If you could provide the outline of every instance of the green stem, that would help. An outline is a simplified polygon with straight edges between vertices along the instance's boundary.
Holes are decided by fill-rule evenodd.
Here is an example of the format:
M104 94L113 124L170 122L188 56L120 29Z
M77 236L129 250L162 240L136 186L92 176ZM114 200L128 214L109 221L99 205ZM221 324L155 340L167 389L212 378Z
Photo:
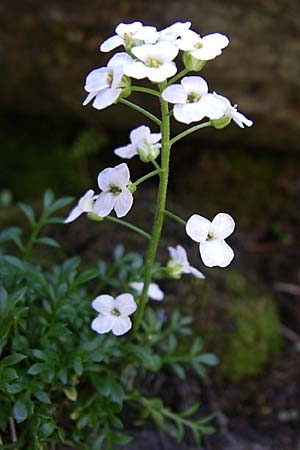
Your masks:
M170 140L170 145L172 146L174 143L188 135L200 129L208 127L212 125L211 121L208 121L190 128L180 133L176 136Z
M152 171L140 178L132 184L132 185L136 187L137 186L146 180L160 173L161 171L161 169L157 169L153 171Z
M140 86L131 86L131 91L136 92L148 93L149 94L155 96L160 97L160 93L159 92L152 89Z
M132 224L117 218L112 216L105 216L103 219L116 223L128 228L133 231L137 233L143 237L149 240L151 239L151 238L150 234L149 234L140 228Z
M127 100L127 99L122 98L118 101L121 103L132 108L133 109L139 112L151 120L159 126L161 126L161 120L151 113L138 105L137 105L134 103Z
M157 170L161 171L161 167L159 165L156 161L157 160L152 159L150 160L153 165Z
M179 72L179 73L169 80L166 86L166 87L172 84L181 78L185 75L189 73L188 69L183 69L183 70Z
M183 219L177 215L173 213L172 212L165 209L164 212L165 215L173 219L182 225L186 226L186 224L187 222Z
M161 98L160 97L161 111L161 115L162 119L161 124L162 143L161 152L161 168L160 179L157 196L156 208L151 238L148 245L147 253L145 262L144 279L144 286L140 297L134 322L133 332L136 333L141 323L146 303L148 300L147 292L152 276L152 267L154 262L159 241L163 224L166 199L169 170L170 148L170 122L168 114L168 103ZM166 86L166 82L160 84L160 88L161 92Z

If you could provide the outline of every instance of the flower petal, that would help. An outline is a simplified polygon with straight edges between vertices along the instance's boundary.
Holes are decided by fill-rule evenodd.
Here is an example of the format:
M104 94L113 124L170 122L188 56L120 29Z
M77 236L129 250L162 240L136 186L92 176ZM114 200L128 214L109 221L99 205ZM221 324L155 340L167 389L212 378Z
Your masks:
M191 266L190 265L189 272L189 273L199 279L205 279L205 276L197 269Z
M219 49L222 49L228 46L229 42L229 40L227 36L223 34L219 33L211 33L211 34L203 36L202 38L202 42L204 47L211 47Z
M118 195L116 197L114 208L117 216L118 218L123 217L128 213L132 206L133 202L133 197L131 193L128 188L123 188L121 193Z
M108 76L109 78L110 70L106 67L101 67L103 68L96 69L92 71L87 75L84 88L87 92L97 92L106 88L109 87Z
M115 89L110 88L106 88L98 93L95 98L93 102L93 107L96 109L100 110L105 108L111 105L118 99L120 95L122 90L121 88Z
M120 187L121 189L125 187L129 181L130 175L129 169L126 163L121 163L113 168L109 174L109 184L111 184Z
M222 240L231 235L234 230L235 226L235 222L234 220L229 214L225 213L218 213L213 220L211 224L210 230L214 236L218 239L222 239Z
M177 72L177 68L175 64L172 62L166 62L161 66L157 68L149 68L150 70L149 69L148 79L153 82L160 82L164 81L168 78L173 76Z
M186 226L186 231L189 237L191 237L194 241L199 242L205 242L208 234L211 223L209 220L199 215L195 214L188 219Z
M136 147L134 145L130 144L129 144L126 146L120 147L114 150L114 152L118 157L129 159L136 155L137 155Z
M117 196L110 192L101 192L95 202L94 207L94 212L101 217L104 217L110 214L110 213L114 207L116 202L116 197Z
M114 35L105 40L100 46L100 51L103 52L108 52L118 47L119 46L124 44L124 39L123 39L119 36Z
M195 103L179 104L175 104L173 111L174 115L174 118L178 121L184 123L189 124L193 122L202 120L206 115L205 109L201 103L202 102L197 102Z
M134 129L130 132L130 139L133 144L137 144L142 140L149 139L150 133L150 128L146 126L142 125Z
M164 293L163 292L158 285L159 284L154 283L150 283L150 286L149 284L147 295L150 299L158 301L162 301L164 297Z
M97 296L93 301L92 304L93 309L94 309L98 312L104 315L108 315L113 310L114 306L114 299L112 296L104 294L104 295Z
M243 114L237 111L234 113L232 113L232 118L237 124L239 126L242 128L244 128L244 124L249 127L253 125L253 121L252 121L244 116Z
M212 241L206 241L200 244L199 248L202 259L204 264L209 267L219 266L220 267L224 267L228 266L234 257L234 253L230 246L224 241L210 240Z
M112 333L117 336L123 335L124 334L130 330L132 326L132 323L129 317L125 317L119 316L120 317L116 317L116 319L112 327Z
M99 173L97 179L98 185L100 189L104 191L108 191L110 188L110 174L113 169L113 168L108 167L110 168L106 168L100 172Z
M124 69L124 74L130 77L137 79L142 79L147 77L149 72L149 68L142 62L141 61L137 61L128 66L127 65Z
M143 24L139 21L134 21L136 22L128 23L119 23L115 29L116 34L123 37L125 36L125 34L130 36L134 34L143 27Z
M134 297L129 293L125 293L116 297L115 302L115 307L120 311L121 315L126 316L128 316L135 312L137 307L135 300L134 302Z
M206 95L208 92L208 85L205 79L199 76L187 76L189 77L184 77L181 81L181 83L183 87L187 93L191 92L195 92L202 96Z
M66 219L65 218L64 223L69 223L77 219L83 212L79 207L80 206L75 206L70 212Z
M111 331L116 321L116 317L115 317L111 315L106 316L100 315L94 319L91 324L91 328L98 333L101 334Z
M170 103L176 104L178 103L185 104L187 99L187 94L185 90L182 85L178 84L177 84L167 87L162 93L162 98L166 101Z

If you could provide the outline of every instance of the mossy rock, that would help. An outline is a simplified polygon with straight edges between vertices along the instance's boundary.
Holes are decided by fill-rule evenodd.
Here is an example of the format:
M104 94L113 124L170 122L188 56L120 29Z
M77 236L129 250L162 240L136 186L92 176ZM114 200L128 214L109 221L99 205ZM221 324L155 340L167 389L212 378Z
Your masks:
M220 359L220 373L222 377L230 381L235 382L247 377L259 375L272 360L278 356L281 346L281 339L279 333L279 320L275 304L271 294L247 280L244 275L234 270L228 270L224 272L211 273L209 278L204 282L196 280L190 281L184 287L186 302L185 311L191 314L194 318L196 332L203 337L210 351L214 352Z

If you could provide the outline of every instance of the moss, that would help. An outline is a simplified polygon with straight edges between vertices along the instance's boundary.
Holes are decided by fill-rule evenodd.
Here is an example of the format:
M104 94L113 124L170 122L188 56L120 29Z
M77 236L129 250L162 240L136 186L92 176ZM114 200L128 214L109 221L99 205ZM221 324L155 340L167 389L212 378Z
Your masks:
M244 275L237 271L227 269L226 273L217 272L205 283L194 280L185 285L184 294L186 301L185 310L194 317L196 332L203 337L209 350L217 354L220 359L220 376L232 382L238 381L246 377L258 375L264 370L266 365L279 355L281 344L281 339L279 333L279 320L275 304L271 294L266 292L252 282L248 281Z

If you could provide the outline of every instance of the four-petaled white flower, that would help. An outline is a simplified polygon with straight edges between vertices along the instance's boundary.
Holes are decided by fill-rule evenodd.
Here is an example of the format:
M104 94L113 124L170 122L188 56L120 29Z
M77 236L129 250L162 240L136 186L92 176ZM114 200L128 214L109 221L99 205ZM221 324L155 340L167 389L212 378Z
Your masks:
M84 88L89 94L83 102L84 107L93 99L93 107L99 110L103 109L117 101L122 91L122 87L120 85L124 73L124 69L134 61L127 53L123 52L124 53L117 53L111 58L106 67L99 68L92 71L87 75L86 82Z
M190 77L185 77L181 80L181 84L175 84L168 87L162 92L162 98L170 103L175 104L173 111L175 119L181 122L188 124L195 121L200 121L207 115L208 111L212 113L212 107L207 108L207 103L204 101L208 93L208 86L206 81L201 76L188 76Z
M193 240L199 243L200 254L205 265L209 267L219 266L221 267L225 267L230 264L234 256L234 253L230 246L224 240L234 231L235 225L234 219L228 214L224 213L220 213L215 216L212 222L202 216L195 214L190 217L186 225L186 232Z
M164 293L156 283L150 283L148 289L147 294L148 298L149 298L153 300L159 301L163 300L164 296ZM129 283L129 286L135 290L140 294L142 292L144 284L143 282L133 282Z
M130 132L130 139L131 143L125 146L115 149L114 152L117 156L124 158L129 159L138 154L140 156L141 160L147 162L157 157L159 153L161 147L161 143L157 143L161 140L161 133L151 133L150 128L143 125L138 127Z
M103 42L100 46L100 51L104 52L108 52L122 45L126 48L132 46L133 35L143 28L143 24L137 21L136 22L125 24L127 23L120 23L115 29L116 35L110 37Z
M132 63L124 68L124 72L126 75L136 79L148 78L151 82L161 82L174 75L177 71L176 65L173 61L177 55L179 50L176 46L168 42L163 41L152 45L150 44L146 44L134 47L131 50L132 54L139 60Z
M191 274L199 279L204 279L205 277L200 271L195 268L191 266L188 260L186 251L180 244L175 247L168 247L169 252L171 259L168 263L168 267L171 273L175 278L179 278L181 274Z
M94 191L90 189L80 198L76 206L72 209L67 217L64 221L64 223L69 223L73 221L78 218L81 214L93 211L94 201L96 197L94 195Z
M186 30L181 34L181 38L176 41L176 44L181 50L190 52L193 57L199 60L205 60L203 61L211 60L222 53L222 49L226 47L229 43L229 39L225 35L218 33L214 33L204 36L201 38L199 34L191 30Z
M130 177L129 170L127 164L123 163L111 168L107 168L100 172L98 176L98 183L99 187L103 192L100 193L94 205L94 212L101 217L107 216L114 209L118 218L126 215L132 206L133 201L133 197L130 191L127 187Z
M132 325L129 315L133 314L136 310L137 306L132 295L127 292L116 297L115 299L109 295L100 295L92 302L92 306L96 311L100 313L91 323L91 328L99 334L107 333L111 331L115 336L123 335L131 329Z
M215 92L212 94L208 94L205 99L205 106L208 117L212 119L218 119L222 117L228 117L238 124L238 126L244 128L244 124L249 127L252 126L253 122L247 118L241 113L237 111L237 107L231 105L230 101L225 97L220 95Z

